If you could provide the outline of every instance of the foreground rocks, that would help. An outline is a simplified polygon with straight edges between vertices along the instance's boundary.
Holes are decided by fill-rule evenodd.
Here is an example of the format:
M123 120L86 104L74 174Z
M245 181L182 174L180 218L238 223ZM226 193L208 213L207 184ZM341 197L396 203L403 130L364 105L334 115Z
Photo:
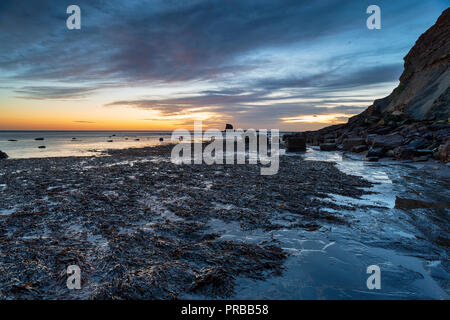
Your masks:
M0 149L0 160L3 160L8 158L8 156L4 151L3 153Z
M445 162L449 162L450 114L450 42L448 38L450 31L450 9L446 9L441 15L434 26L422 35L404 59L404 71L400 78L400 84L388 97L374 101L373 105L362 113L349 119L348 124L334 125L317 131L304 133L308 143L314 145L320 145L322 150L331 150L331 142L336 143L337 148L358 153L368 151L365 157L392 157L405 160L430 158L439 159Z

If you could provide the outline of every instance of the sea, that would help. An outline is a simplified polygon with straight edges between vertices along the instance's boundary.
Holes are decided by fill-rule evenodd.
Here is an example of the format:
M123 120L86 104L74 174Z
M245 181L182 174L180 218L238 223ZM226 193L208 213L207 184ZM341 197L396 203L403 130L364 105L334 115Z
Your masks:
M139 147L154 146L171 142L171 137L172 131L0 131L0 150L4 152L11 158L31 158L54 157L81 156L90 156L97 155L102 151L109 149L123 149L135 147ZM164 141L159 141L161 137Z

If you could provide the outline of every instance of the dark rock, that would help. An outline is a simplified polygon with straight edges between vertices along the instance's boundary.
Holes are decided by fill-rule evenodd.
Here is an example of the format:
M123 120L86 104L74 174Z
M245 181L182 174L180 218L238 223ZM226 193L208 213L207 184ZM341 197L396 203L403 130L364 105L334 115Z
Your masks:
M43 137L39 137L34 139L36 141L42 141L45 139Z
M378 148L370 147L366 155L366 157L382 157L384 153L382 148Z
M415 149L420 149L429 145L430 143L429 141L421 138L417 138L419 139L415 139L408 144L408 147Z
M229 124L226 124L225 130L232 130L233 129L233 125Z
M332 151L337 150L337 145L334 143L322 143L324 144L320 144L320 150L323 151Z
M395 133L393 134L392 134L376 136L373 140L372 146L376 148L379 147L384 148L382 149L386 151L390 149L393 149L402 145L404 139L402 135Z
M443 202L431 203L433 202L426 202L421 200L404 198L396 197L395 204L395 208L402 209L410 210L412 209L433 208L447 208L449 207L449 203Z
M12 142L16 142L18 141L14 139L10 139L7 141Z
M38 146L39 149L45 149L47 147L45 146Z
M367 150L367 146L365 145L357 145L359 146L354 146L351 150L351 151L356 153L360 153L366 150Z
M160 143L161 142L165 140L161 137L162 138L159 138Z
M345 150L349 150L350 151L353 147L363 145L365 144L365 139L359 138L350 138L348 139L344 139L342 143Z
M395 158L403 160L412 160L414 157L415 153L415 149L410 148L405 146L401 146L394 149L394 154Z
M447 140L447 142L439 147L439 152L440 160L444 162L450 162L450 140Z
M368 134L366 138L366 144L368 145L372 145L374 140L377 135L378 134Z
M371 156L373 157L367 157L363 159L370 162L377 162L379 159L379 157Z
M393 150L388 150L385 154L386 157L391 157L391 158L395 157L394 152Z
M8 158L8 155L0 150L0 160L3 160Z
M293 137L288 137L286 140L286 145L287 151L291 152L300 151L306 151L306 141L305 137L301 136L291 136Z
M107 142L113 142L113 140L107 140Z

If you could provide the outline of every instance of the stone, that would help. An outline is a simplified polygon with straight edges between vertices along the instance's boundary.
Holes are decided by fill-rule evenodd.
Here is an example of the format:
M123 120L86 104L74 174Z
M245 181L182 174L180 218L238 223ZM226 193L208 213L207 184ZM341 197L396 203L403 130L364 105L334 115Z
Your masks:
M301 136L293 136L286 138L286 145L287 151L291 152L300 151L306 151L306 141L305 137Z
M365 145L357 145L359 146L355 146L350 150L355 153L360 153L366 150L367 150L367 146Z
M365 139L359 138L347 138L349 139L344 139L342 143L345 150L349 150L349 151L355 146L364 145L365 143Z
M323 151L332 151L337 150L337 147L335 143L322 143L324 144L320 144L320 150Z
M382 148L378 148L370 147L366 155L366 157L379 157L383 156L383 150Z
M45 149L47 147L45 146L38 146L39 149Z
M39 137L34 139L36 141L42 141L45 139L43 137Z
M233 125L229 124L226 124L225 130L233 130Z
M420 149L429 145L430 143L429 141L421 138L416 138L418 139L415 139L408 144L408 147L415 149Z
M0 160L3 160L8 158L8 156L4 151L3 153L0 149Z
M376 136L373 140L372 146L376 148L379 147L383 148L383 150L386 150L393 149L402 145L404 139L402 135L395 133L393 134L392 134Z
M399 147L398 147L393 150L395 158L403 160L411 160L413 159L415 154L415 150L411 148L405 146L401 146Z
M444 162L450 162L450 140L447 140L447 142L439 147L439 152L440 160Z
M162 142L165 140L161 137L160 139L159 137L159 141Z

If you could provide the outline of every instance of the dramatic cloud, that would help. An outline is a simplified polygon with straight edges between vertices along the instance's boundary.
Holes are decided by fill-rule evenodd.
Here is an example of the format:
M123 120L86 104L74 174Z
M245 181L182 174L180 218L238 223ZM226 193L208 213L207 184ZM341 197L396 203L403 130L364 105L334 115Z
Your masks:
M402 59L417 37L429 27L446 6L446 0L422 1L418 0L378 1L382 11L382 30L370 31L365 27L366 9L371 1L241 0L214 1L120 0L56 0L24 1L2 0L0 4L0 82L2 89L17 99L55 100L86 99L106 88L123 89L124 97L111 97L107 94L97 97L99 104L107 107L128 106L170 117L199 113L233 118L237 121L256 121L278 123L286 118L330 112L332 108L344 105L356 112L393 88L402 70ZM66 8L73 3L81 7L81 30L67 30L66 25ZM164 90L171 87L184 88L177 94L163 94ZM126 88L141 88L141 93L130 97Z

